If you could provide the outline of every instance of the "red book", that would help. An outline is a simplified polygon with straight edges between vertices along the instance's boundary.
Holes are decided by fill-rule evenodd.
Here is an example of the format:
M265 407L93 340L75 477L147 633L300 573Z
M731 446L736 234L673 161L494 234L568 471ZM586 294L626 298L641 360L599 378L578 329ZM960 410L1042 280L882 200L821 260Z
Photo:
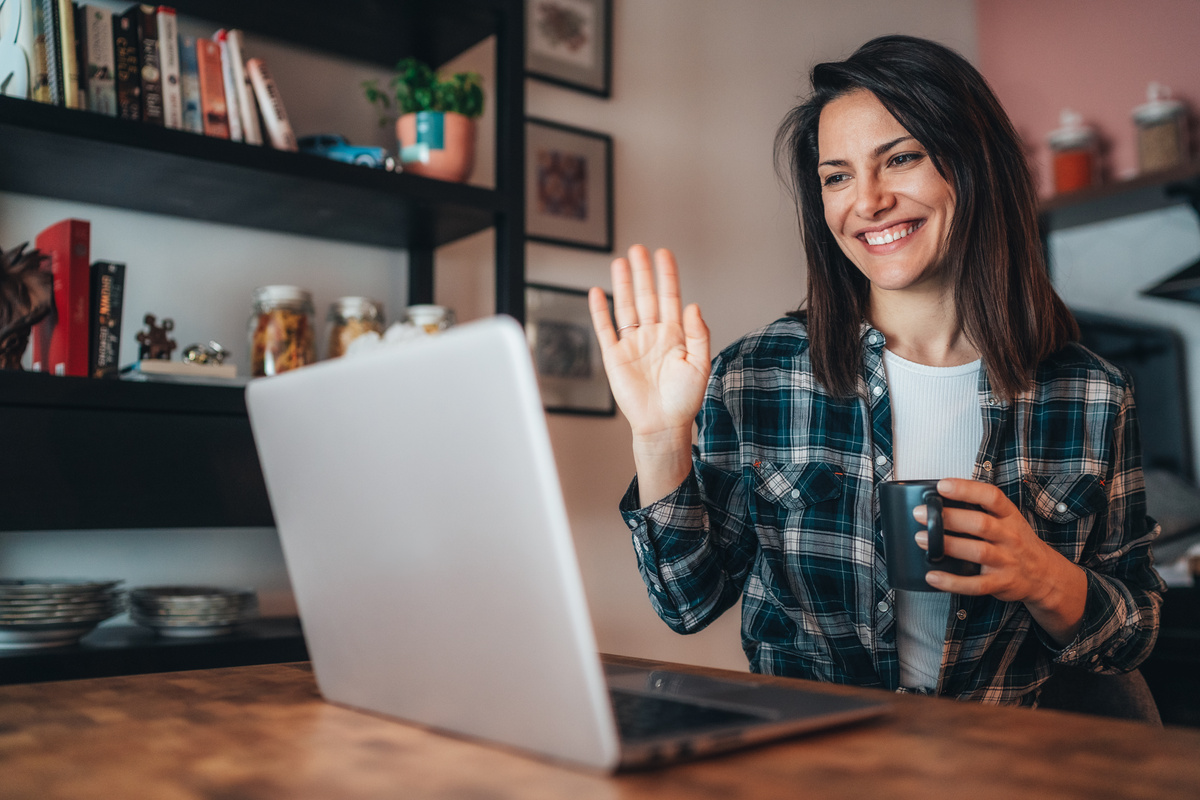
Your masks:
M33 328L31 342L33 349L32 370L59 375L87 376L89 352L90 258L90 223L84 220L68 219L54 224L37 235L36 248L50 256L49 268L54 277L55 312Z
M223 67L219 44L211 39L199 38L196 41L196 51L204 133L209 136L228 139L230 134L227 100L225 96Z

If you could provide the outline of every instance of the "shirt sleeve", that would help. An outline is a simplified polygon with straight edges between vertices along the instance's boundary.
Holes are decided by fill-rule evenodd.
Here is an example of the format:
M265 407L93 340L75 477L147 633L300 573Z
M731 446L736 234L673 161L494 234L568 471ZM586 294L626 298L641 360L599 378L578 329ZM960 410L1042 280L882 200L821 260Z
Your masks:
M1167 588L1154 568L1151 546L1161 529L1146 513L1140 441L1131 383L1126 376L1124 393L1114 426L1112 467L1104 482L1107 498L1107 512L1097 516L1097 526L1092 535L1103 537L1094 557L1083 564L1087 579L1087 596L1081 629L1075 641L1060 649L1046 633L1037 628L1042 641L1056 653L1056 663L1069 664L1099 673L1127 672L1137 667L1151 652L1158 635L1162 592Z
M693 467L686 480L669 495L645 507L640 507L636 475L619 507L631 532L639 570L655 611L675 632L692 633L704 628L737 602L756 552L754 531L748 520L744 478L737 468L739 443L736 426L722 400L723 367L720 359L716 360L698 420L699 442L693 449Z

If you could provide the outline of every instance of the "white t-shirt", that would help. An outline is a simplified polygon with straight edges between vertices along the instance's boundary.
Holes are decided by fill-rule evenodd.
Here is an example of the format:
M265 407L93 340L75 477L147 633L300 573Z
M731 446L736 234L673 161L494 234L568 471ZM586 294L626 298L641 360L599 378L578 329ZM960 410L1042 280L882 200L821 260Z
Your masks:
M954 367L931 367L906 360L884 349L883 360L888 383L892 418L894 478L900 480L971 478L983 435L983 425L978 396L978 383L981 360ZM896 606L901 687L935 689L938 682L949 615L951 595L944 592L915 592L896 590Z

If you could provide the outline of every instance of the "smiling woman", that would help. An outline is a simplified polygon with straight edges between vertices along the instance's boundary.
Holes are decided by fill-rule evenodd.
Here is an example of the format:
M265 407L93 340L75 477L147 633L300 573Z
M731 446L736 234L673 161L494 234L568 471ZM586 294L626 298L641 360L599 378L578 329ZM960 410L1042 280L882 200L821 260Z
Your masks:
M816 65L811 96L785 119L776 140L779 160L795 191L808 263L806 307L741 338L709 363L709 333L697 306L681 307L678 268L671 253L636 246L613 264L613 315L601 290L591 290L590 309L613 394L632 427L636 477L620 505L654 609L682 634L700 630L741 598L743 646L753 671L1009 704L1036 705L1041 686L1061 664L1099 673L1132 671L1155 644L1162 585L1148 554L1158 527L1146 516L1133 390L1127 375L1075 343L1078 326L1048 282L1038 234L1032 181L1013 128L981 75L960 55L934 42L892 35L868 42L845 61ZM879 529L880 486L920 478L931 486L924 502L941 513L944 556L978 566L959 575L929 554L926 530L885 545ZM889 585L889 564L925 562L924 582ZM926 522L926 506L910 510L919 528Z

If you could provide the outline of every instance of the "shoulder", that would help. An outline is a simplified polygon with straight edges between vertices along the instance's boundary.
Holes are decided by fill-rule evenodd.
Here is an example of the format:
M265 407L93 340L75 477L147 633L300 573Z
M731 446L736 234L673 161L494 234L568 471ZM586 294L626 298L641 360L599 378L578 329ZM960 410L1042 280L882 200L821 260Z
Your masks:
M714 361L714 371L755 365L807 357L809 340L806 325L795 317L785 316L739 338L721 351Z
M1035 374L1034 392L1044 397L1048 394L1057 395L1063 392L1069 392L1083 399L1114 399L1119 402L1131 387L1130 378L1124 370L1101 357L1077 342L1071 342L1039 363Z

